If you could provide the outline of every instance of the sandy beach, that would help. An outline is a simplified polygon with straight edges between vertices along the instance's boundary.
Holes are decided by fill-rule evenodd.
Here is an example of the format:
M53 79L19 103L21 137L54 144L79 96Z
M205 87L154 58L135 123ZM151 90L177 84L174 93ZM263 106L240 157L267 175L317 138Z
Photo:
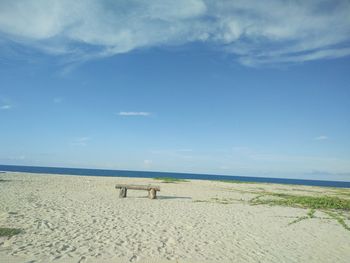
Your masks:
M191 180L187 182L167 183L152 179L138 178L70 176L58 175L13 173L1 173L0 180L0 227L16 228L21 229L21 233L10 238L0 237L0 262L175 262L349 262L350 254L350 232L336 220L323 211L316 209L312 216L308 217L309 209L301 208L251 203L251 199L264 197L263 193L276 193L315 196L321 195L340 196L345 199L350 199L350 189L342 189L288 185L240 183L231 183L212 181ZM129 190L127 198L122 199L118 198L119 191L114 188L115 184L152 184L159 185L161 189L156 200L147 199L147 191ZM350 216L348 211L343 211L342 216L344 224L350 227Z

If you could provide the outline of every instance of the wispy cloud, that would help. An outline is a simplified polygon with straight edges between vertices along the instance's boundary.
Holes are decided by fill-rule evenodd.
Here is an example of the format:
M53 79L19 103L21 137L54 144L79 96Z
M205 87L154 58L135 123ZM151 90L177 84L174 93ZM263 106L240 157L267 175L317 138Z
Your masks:
M0 31L3 45L11 46L13 42L38 49L46 53L68 57L73 61L85 61L93 58L111 56L141 48L198 42L204 42L231 54L245 65L257 65L273 63L293 63L312 60L342 57L350 55L350 18L349 20L350 4L348 0L302 1L289 1L287 5L284 0L251 1L247 0L227 1L202 0L152 1L107 1L95 0L85 1L77 0L43 1L38 4L37 0L18 1L4 0L0 2Z
M313 139L315 140L327 140L330 138L328 136L322 135L320 136L318 136Z
M0 106L0 109L3 110L9 110L13 108L13 106L8 104Z
M151 113L149 112L141 112L143 111L137 112L132 111L130 112L122 111L120 112L116 115L123 116L142 116L146 117L151 115Z
M76 138L73 142L72 145L77 146L87 146L88 144L91 140L91 138L89 137L80 137Z
M15 106L14 102L9 98L5 96L0 95L0 110L4 110L4 111L13 109ZM1 45L1 36L0 38L0 47Z
M152 166L153 162L152 160L146 159L144 160L143 161L143 167L146 168L150 168Z
M152 160L149 160L147 159L142 162L146 165L148 165L152 163Z

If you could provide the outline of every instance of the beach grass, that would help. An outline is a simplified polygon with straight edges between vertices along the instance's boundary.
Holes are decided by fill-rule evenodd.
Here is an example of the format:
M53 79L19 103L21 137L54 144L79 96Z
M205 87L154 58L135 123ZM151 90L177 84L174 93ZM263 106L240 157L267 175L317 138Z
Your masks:
M189 182L188 180L175 178L171 177L158 177L156 178L152 178L155 180L159 180L163 182L161 183L176 183L185 182Z
M242 181L238 180L213 180L215 181L227 183L240 184L259 184L259 182Z
M313 209L334 209L339 210L350 211L350 200L332 196L310 196L294 195L279 193L265 193L252 199L250 202L257 205L259 204L274 205L286 206L306 208ZM262 196L267 197L265 196L278 197L270 199L268 198L261 199Z
M315 216L314 215L316 211L315 209L310 209L308 213L307 214L309 218L314 218Z
M269 205L275 205L293 207L306 208L310 209L306 216L300 217L288 224L291 225L306 219L315 218L314 213L315 215L316 210L319 210L330 216L331 218L336 220L344 229L350 231L350 228L345 222L346 217L344 216L342 212L350 212L350 200L332 196L306 196L294 195L278 193L265 193L257 196L251 199L249 203L256 205L262 204ZM265 198L270 196L272 199Z
M11 228L0 228L0 237L6 236L7 237L11 237L20 233L21 233L21 229Z
M307 214L306 216L299 217L295 220L289 223L288 225L290 225L300 222L300 221L312 218L315 218L314 213L315 215L316 210L314 209L310 209Z
M323 211L332 218L338 221L339 224L343 226L346 230L350 231L350 227L345 223L344 216L341 214L330 211Z
M255 196L250 199L247 203L251 205L258 205L281 206L309 209L306 215L298 217L287 225L291 225L307 219L320 218L315 216L316 211L324 212L326 214L332 219L336 220L344 229L350 231L350 226L347 225L346 220L350 218L346 216L350 213L350 200L348 199L341 198L337 196L321 195L318 196L296 195L264 191L249 191L235 190L235 192L239 192L245 194L254 194ZM197 200L194 202L204 202L222 204L233 204L242 200L230 198L220 198L216 197L208 200Z
M299 217L295 220L294 220L287 225L291 225L299 222L303 220L309 219L309 217L307 216L301 216L303 217Z

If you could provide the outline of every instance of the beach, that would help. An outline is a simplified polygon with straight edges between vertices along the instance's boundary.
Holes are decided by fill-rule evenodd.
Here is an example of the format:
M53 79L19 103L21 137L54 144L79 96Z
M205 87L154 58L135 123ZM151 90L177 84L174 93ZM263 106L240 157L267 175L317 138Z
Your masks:
M216 181L193 180L165 183L160 180L147 178L105 177L18 173L0 173L0 227L21 229L20 233L11 237L0 237L0 262L7 262L349 262L350 254L350 231L345 227L350 226L350 211L322 210L263 203L266 198L279 199L284 195L317 197L323 195L350 200L350 189L255 183L231 183ZM126 198L119 198L119 190L115 189L115 184L146 184L159 185L161 189L156 200L147 199L147 191L129 190Z

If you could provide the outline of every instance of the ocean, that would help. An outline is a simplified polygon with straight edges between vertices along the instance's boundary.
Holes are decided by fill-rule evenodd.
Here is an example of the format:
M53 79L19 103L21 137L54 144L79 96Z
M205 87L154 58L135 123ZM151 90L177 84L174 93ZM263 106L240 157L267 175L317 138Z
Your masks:
M305 185L314 186L339 187L342 188L350 188L350 182L317 180L294 179L259 177L237 176L206 174L179 173L169 172L138 171L120 170L95 169L77 168L49 167L28 166L6 165L0 165L0 171L7 172L21 172L36 173L55 174L85 176L96 176L119 177L135 177L144 178L167 177L171 177L179 179L210 180L232 180L248 182L274 183L283 184Z

